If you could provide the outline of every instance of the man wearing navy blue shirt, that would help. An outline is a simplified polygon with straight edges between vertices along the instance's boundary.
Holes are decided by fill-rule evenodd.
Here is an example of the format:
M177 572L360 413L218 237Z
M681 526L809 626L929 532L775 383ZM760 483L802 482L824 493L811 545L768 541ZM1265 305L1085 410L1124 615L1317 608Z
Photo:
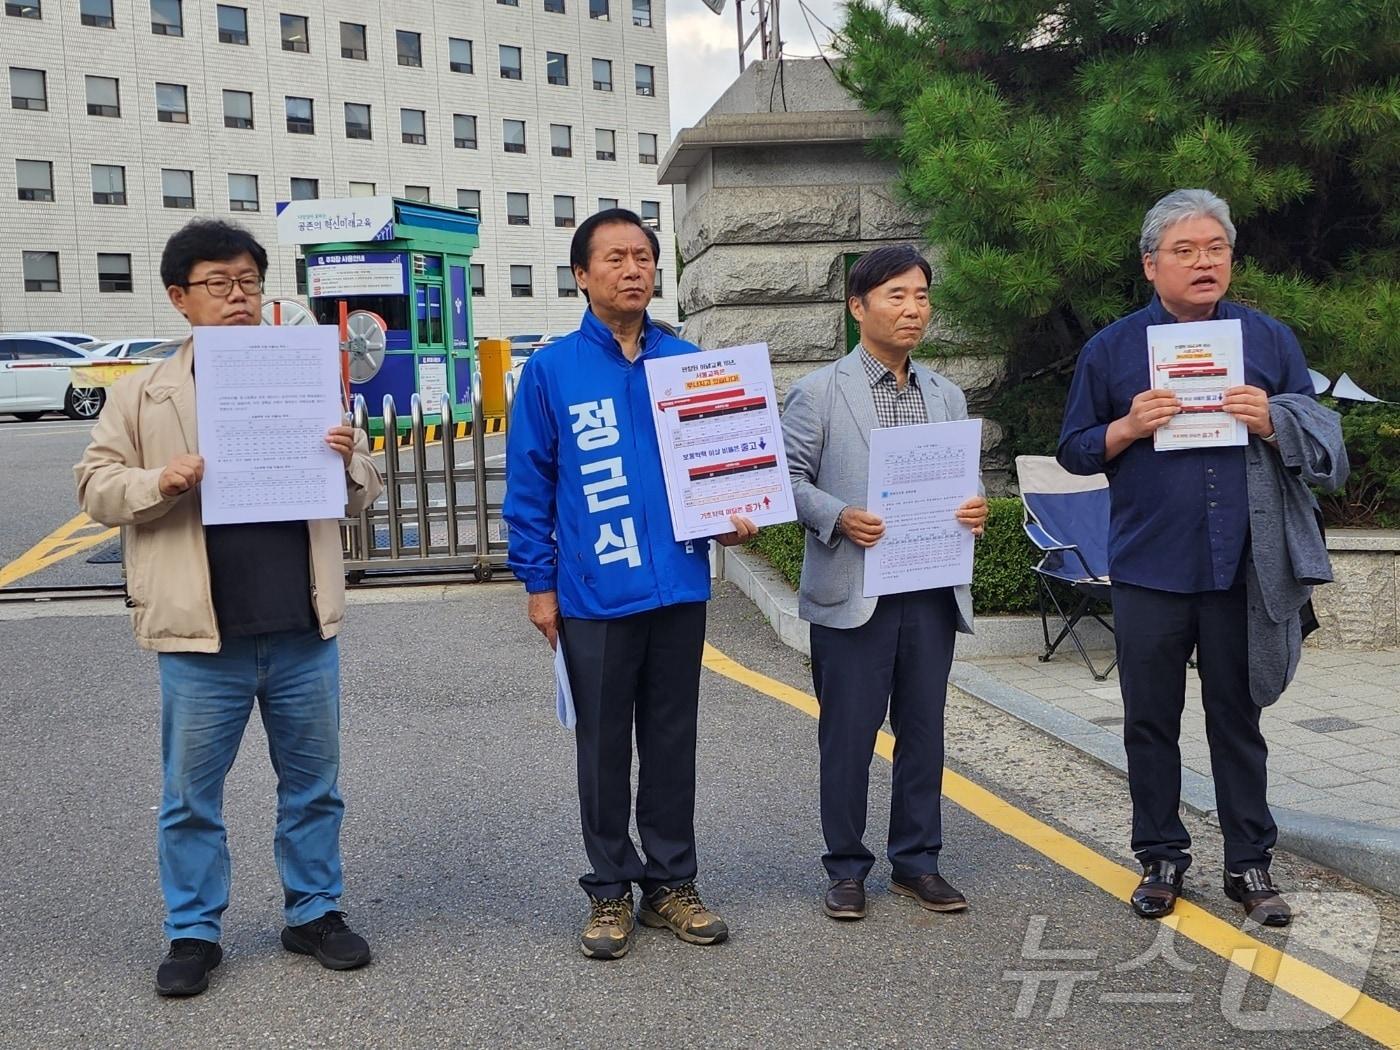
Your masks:
M726 924L705 907L694 885L697 866L693 823L698 692L710 584L708 541L675 541L643 362L647 359L696 352L698 348L663 331L645 313L653 295L659 245L657 236L631 211L610 208L583 221L571 242L571 266L589 305L578 331L536 352L522 371L509 432L504 517L510 527L509 563L528 591L528 616L553 647L563 641L576 710L577 773L585 850L593 870L579 880L592 904L580 947L589 958L618 959L628 951L634 926L632 884L642 888L641 921L695 944L716 944L728 937ZM635 817L645 861L630 840L632 739L635 726L639 766ZM735 531L716 538L726 546L745 541L758 531L748 519L735 516Z
M1156 291L1149 305L1094 335L1080 354L1058 447L1058 461L1075 474L1106 473L1110 484L1111 513L1108 550L1133 815L1132 846L1145 871L1131 905L1144 918L1171 913L1190 862L1190 837L1179 815L1181 768L1178 742L1188 660L1195 650L1225 853L1225 891L1262 922L1283 926L1292 915L1268 876L1277 831L1266 800L1266 747L1249 684L1245 572L1249 562L1250 520L1244 447L1155 451L1153 433L1181 409L1171 390L1151 389L1146 328L1151 325L1233 318L1242 324L1245 384L1227 390L1223 407L1246 425L1251 441L1276 442L1267 398L1279 393L1314 393L1298 341L1284 323L1225 299L1236 235L1226 202L1207 190L1177 190L1158 201L1144 220L1140 244L1144 273Z

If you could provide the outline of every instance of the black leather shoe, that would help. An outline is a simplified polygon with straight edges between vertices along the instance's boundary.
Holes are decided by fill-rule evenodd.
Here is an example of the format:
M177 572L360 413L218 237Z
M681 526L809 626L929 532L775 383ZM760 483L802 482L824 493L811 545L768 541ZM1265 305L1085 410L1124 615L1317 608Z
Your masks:
M834 919L849 921L863 919L866 914L866 897L863 883L855 879L841 879L832 882L824 896L823 908L826 915Z
M1288 925L1292 918L1292 910L1273 885L1268 870L1261 867L1253 867L1238 875L1226 872L1224 880L1224 891L1230 899L1241 904L1250 918L1263 925L1279 927Z
M221 946L217 943L193 938L178 938L172 941L168 953L159 966L156 978L156 990L159 995L173 997L198 995L207 989L209 981L209 972L218 966L222 958Z
M1129 898L1133 910L1143 918L1156 919L1171 914L1183 886L1184 873L1174 861L1158 860L1144 865L1142 880Z
M910 878L891 877L890 888L893 893L913 898L925 909L942 912L952 912L965 910L969 905L963 894L950 885L940 874L933 873Z
M365 965L370 961L371 955L367 942L348 927L341 912L331 911L306 924L283 927L281 941L285 949L294 953L313 956L326 968L334 970L349 970Z

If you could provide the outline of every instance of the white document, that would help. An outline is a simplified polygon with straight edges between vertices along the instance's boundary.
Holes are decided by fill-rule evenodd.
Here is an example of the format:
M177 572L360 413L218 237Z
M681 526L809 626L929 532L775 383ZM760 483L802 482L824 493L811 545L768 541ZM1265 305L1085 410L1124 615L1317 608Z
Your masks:
M797 520L779 420L779 413L766 344L757 344L644 361L663 466L674 534L678 542L731 533L730 515L741 514L761 526Z
M972 580L974 538L970 530L956 521L954 512L962 503L979 494L982 420L972 419L878 429L871 431L867 509L884 520L885 535L865 552L863 594L867 597L967 584Z
M554 651L554 669L556 684L556 713L561 726L572 731L576 725L576 711L566 662L563 635L559 634L556 639L556 645Z
M1154 433L1154 446L1157 451L1248 445L1248 433L1244 423L1222 409L1225 389L1245 384L1241 322L1236 319L1148 326L1147 331L1152 388L1172 390L1182 406L1181 411Z
M200 490L205 525L342 518L347 497L344 461L324 443L327 430L343 421L338 331L334 326L261 326L195 327L194 348L199 451L206 463Z

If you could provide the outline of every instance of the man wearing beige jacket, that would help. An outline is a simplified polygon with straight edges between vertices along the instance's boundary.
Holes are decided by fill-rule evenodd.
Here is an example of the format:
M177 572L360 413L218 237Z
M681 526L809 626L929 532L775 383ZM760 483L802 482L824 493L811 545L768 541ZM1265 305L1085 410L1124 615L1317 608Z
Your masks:
M81 507L94 521L123 527L128 596L138 646L158 652L162 699L163 792L158 824L159 866L170 949L157 971L156 992L170 996L200 994L221 958L221 918L229 899L230 861L222 815L223 788L256 698L277 777L278 802L275 853L283 883L286 925L280 937L288 951L314 956L329 969L351 969L369 962L369 945L346 926L340 907L342 877L339 841L343 805L339 792L339 661L336 637L344 614L344 576L338 522L330 520L203 526L199 486L205 468L197 446L192 340L187 340L173 356L116 384L75 473ZM171 236L162 254L161 275L173 305L193 326L258 324L268 256L245 229L222 221L197 220ZM362 432L340 425L329 428L325 440L345 461L349 516L373 502L382 486Z

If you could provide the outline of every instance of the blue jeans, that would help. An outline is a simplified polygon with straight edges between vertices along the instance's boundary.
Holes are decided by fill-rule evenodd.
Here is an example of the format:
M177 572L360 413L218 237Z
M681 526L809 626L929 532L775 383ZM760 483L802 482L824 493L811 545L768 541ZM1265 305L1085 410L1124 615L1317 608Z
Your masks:
M337 788L339 765L339 659L336 639L323 640L317 631L296 631L226 639L219 653L161 653L159 659L162 696L163 795L158 824L159 869L167 913L165 936L219 941L222 914L228 905L231 867L222 812L224 782L237 754L254 702L257 698L277 781L278 806L274 853L283 884L286 923L300 925L338 908L343 887L339 840L344 805Z

